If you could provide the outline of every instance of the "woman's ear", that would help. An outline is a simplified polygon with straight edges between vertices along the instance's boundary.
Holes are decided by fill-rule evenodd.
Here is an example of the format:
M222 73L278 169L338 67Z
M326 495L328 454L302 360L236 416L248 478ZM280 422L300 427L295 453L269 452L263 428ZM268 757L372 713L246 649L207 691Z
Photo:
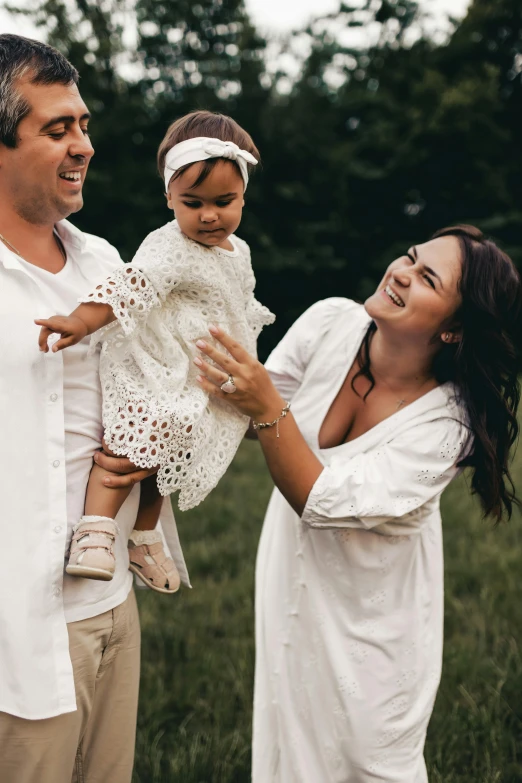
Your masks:
M460 342L462 338L462 333L460 328L458 329L448 330L443 332L441 335L441 340L446 344L451 344Z

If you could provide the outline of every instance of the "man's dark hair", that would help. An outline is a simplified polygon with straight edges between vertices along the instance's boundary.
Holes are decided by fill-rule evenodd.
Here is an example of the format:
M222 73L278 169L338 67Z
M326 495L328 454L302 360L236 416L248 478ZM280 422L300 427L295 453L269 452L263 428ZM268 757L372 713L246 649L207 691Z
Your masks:
M61 53L52 47L38 41L11 34L1 34L0 39L0 142L11 148L16 147L16 132L19 124L32 110L28 102L20 93L18 88L19 80L25 77L33 84L48 85L58 83L66 85L79 83L79 75L77 71Z

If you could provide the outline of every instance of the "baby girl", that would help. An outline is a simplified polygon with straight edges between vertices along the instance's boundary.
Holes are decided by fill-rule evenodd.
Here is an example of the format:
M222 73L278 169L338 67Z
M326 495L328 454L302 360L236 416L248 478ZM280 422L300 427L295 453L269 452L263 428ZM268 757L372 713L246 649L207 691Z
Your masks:
M100 374L103 397L104 438L108 452L126 456L139 468L159 468L156 474L142 482L140 504L135 528L129 540L130 568L150 587L160 592L175 592L180 584L175 565L165 550L161 533L156 528L163 497L179 489L179 509L188 509L201 502L222 477L248 427L248 419L223 402L207 395L195 381L197 370L192 362L197 353L196 340L208 337L209 324L218 324L253 354L261 327L273 322L274 316L253 297L255 284L248 245L233 234L240 224L249 174L260 158L251 136L229 117L198 110L171 124L158 150L158 165L164 180L168 206L174 211L175 219L147 236L130 264L120 266L94 289L69 316L57 316L35 321L41 327L40 348L48 352L48 338L53 332L61 336L51 347L54 352L73 345L94 333L91 349L101 342ZM75 525L66 572L91 579L111 580L114 572L113 543L118 531L114 519L131 489L113 489L101 483L107 472L95 464L90 475L83 518ZM236 390L231 377L221 388L231 394Z

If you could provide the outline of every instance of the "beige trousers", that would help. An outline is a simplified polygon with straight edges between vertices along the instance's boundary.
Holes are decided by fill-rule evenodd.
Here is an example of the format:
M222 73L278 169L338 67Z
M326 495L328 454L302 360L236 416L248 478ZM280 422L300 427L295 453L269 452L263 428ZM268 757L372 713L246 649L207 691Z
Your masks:
M130 783L133 767L140 666L140 630L135 595L132 591L123 604L98 616L68 624L69 644L74 673L77 707L75 712L43 720L27 720L0 712L0 783L107 783Z

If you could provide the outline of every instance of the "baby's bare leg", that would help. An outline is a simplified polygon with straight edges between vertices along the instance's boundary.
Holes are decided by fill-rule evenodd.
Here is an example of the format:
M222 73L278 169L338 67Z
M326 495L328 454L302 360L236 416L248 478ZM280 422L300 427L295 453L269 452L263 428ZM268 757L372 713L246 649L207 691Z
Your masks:
M160 494L157 487L156 477L153 475L145 479L141 483L141 489L140 500L135 529L142 531L155 529L158 521L163 501L163 497Z
M85 511L85 516L102 516L114 519L131 491L132 487L127 487L111 488L104 485L102 480L106 476L117 475L106 470L95 464L94 464L91 471L86 494Z

